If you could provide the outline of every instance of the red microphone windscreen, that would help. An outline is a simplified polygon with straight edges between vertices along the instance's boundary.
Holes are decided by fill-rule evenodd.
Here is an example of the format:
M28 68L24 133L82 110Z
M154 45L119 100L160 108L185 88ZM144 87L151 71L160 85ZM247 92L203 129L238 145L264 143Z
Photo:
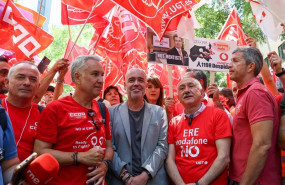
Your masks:
M25 171L25 177L27 181L30 185L40 185L45 184L50 180L57 175L59 169L59 165L58 161L50 154L46 153L38 157L33 161L31 163L27 168Z

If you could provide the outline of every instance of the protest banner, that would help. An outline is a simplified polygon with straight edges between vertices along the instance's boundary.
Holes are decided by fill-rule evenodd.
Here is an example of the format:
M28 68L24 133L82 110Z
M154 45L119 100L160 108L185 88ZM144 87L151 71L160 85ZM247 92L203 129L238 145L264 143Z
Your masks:
M232 59L232 52L237 46L236 42L212 39L199 38L195 38L194 42L193 43L189 43L190 48L189 59L189 68L194 69L213 71L227 72L228 70L228 65L230 62L231 57Z

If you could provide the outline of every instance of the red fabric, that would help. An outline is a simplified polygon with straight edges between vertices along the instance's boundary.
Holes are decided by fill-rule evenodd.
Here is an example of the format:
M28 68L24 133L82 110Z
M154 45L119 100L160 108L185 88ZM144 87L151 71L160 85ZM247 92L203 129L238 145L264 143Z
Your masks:
M181 114L170 121L168 131L168 144L175 144L175 153L176 151L175 161L180 174L185 183L193 183L197 181L206 173L213 163L217 156L216 144L215 143L216 140L232 136L231 130L231 126L227 115L224 111L217 108L211 107L206 107L204 111L193 119L191 126L190 127L188 123L190 118L184 119L184 114ZM210 185L227 185L227 169Z
M230 177L234 180L240 182L245 169L252 142L252 137L251 133L250 126L258 122L268 120L273 120L273 126L272 145L270 150L268 156L265 166L259 177L257 181L261 184L281 184L281 171L280 150L277 145L277 138L279 126L278 107L276 102L273 96L265 86L261 84L258 78L253 78L245 85L239 90L238 95L236 106L235 113L233 120L233 133L232 152L230 170Z
M161 84L162 82L163 87L166 92L166 96L169 96L169 88L168 73L168 69L167 65L159 64L154 64L148 63L148 75L151 75L159 77ZM172 80L173 86L172 86L174 98L175 97L177 96L177 86L178 84L182 79L187 69L187 66L178 66L173 65L171 66Z
M11 51L15 52L17 60L23 60L28 59L38 54L50 45L53 41L53 37L44 31L39 27L33 24L26 19L11 0L9 0L6 5L7 9L4 9L0 22L0 47Z
M96 4L97 0L61 0L62 3L72 6L76 8L82 9L84 10L91 11L93 6ZM99 15L103 16L104 15L110 10L112 10L110 9L116 5L111 1L109 0L98 0L97 6L96 7L94 11L95 12Z
M10 118L12 124L15 137L16 145L19 141L17 148L19 160L22 161L27 158L27 157L33 153L33 149L37 124L39 120L40 116L40 112L39 112L37 104L33 103L32 106L32 110L31 107L23 108L18 108L14 106L4 99L3 99L1 104L3 108L4 107L8 114ZM30 116L28 117L29 112L30 112ZM20 137L21 138L20 142L19 142ZM31 113L30 111L31 108ZM27 125L26 123L27 120ZM23 130L23 135L22 133Z
M175 104L175 106L173 114L174 117L182 113L183 113L184 109L184 107L182 103L179 102ZM212 98L207 98L209 99L204 98L202 101L203 104L204 102L204 105L209 106L214 106L214 104Z
M38 125L38 129L36 137L38 139L46 142L53 143L53 149L65 152L75 152L73 151L83 152L87 151L95 146L99 146L106 149L106 140L104 139L110 140L112 136L111 131L109 113L107 108L106 111L106 129L102 123L99 131L94 132L95 128L90 117L87 115L88 109L77 103L70 95L61 99L51 102L43 111ZM50 184L85 184L87 179L86 173L90 172L87 166L80 164L77 166L61 166L57 176L53 180L48 183ZM93 109L96 113L95 121L96 119L102 122L102 119L97 101L93 101Z
M113 1L124 8L129 11L152 29L160 39L161 39L170 21L176 16L189 10L196 4L197 4L198 0L194 1L191 1L191 3L186 3L189 1L171 0L172 1L166 0L148 0L144 1L128 0L130 1L122 0L115 0Z
M84 24L90 13L90 11L80 9L61 3L61 23L64 25L73 25ZM100 15L98 15L98 13L102 14L102 11L98 11L94 10L92 14L88 20L87 23L92 23L104 28L109 24L109 21L105 18ZM112 7L104 7L103 10L104 12L105 10L106 14L109 12Z
M78 46L80 45L75 44L75 45L69 57L68 58L69 62L71 62L77 58L77 57L81 55L85 55L89 52L88 51L85 47ZM65 76L65 83L73 86L74 85L72 81L70 67L69 67L66 75ZM67 58L67 56L69 53L74 43L73 41L69 40L68 42L64 56L64 58Z
M145 45L146 41L146 27L134 16L129 12L122 8L117 5L114 10L113 15L109 29L105 31L108 33L106 38L102 37L99 42L97 47L89 48L91 54L96 52L98 54L103 57L102 65L106 73L105 87L110 85L114 85L118 86L121 92L125 92L124 87L124 77L128 69L133 67L137 67L143 69L147 72L146 53L146 49ZM95 35L92 42L95 42L99 35ZM98 44L90 44L95 46Z
M3 99L7 97L8 96L4 94L0 94L0 99Z
M244 35L240 21L238 14L236 9L234 8L232 12L229 16L227 20L218 37L218 39L223 40L236 41L238 46L242 46L246 45L245 38L244 40Z

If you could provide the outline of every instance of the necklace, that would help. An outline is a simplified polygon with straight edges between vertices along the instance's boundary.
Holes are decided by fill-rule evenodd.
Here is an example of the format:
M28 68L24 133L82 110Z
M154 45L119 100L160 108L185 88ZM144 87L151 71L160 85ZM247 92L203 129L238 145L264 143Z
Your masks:
M28 114L27 118L25 122L25 124L23 128L19 139L16 145L18 148L18 145L22 138L22 136L26 127L28 120L30 116L30 114L33 106L32 104ZM7 99L5 99L5 102L7 110L7 114L9 115L9 111L7 101Z

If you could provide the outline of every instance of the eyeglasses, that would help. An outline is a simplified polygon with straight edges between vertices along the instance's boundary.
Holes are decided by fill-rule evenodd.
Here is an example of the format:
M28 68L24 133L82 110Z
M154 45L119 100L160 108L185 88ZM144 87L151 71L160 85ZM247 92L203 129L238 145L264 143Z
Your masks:
M94 119L94 118L96 114L96 112L94 110L90 109L89 109L87 113L87 114L92 120L93 124L98 131L101 129L97 126L96 122L97 120Z

